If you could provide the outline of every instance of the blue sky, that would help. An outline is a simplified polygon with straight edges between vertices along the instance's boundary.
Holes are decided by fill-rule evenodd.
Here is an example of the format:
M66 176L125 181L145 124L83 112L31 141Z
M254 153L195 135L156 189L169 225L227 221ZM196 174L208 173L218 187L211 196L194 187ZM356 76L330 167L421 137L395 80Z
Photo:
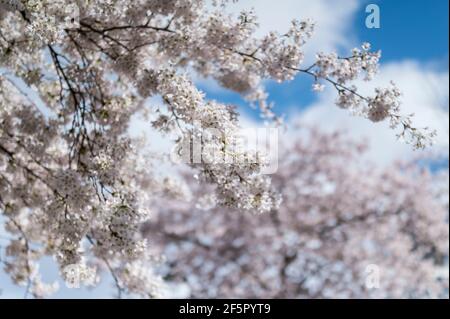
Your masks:
M366 2L375 3L380 7L381 13L381 29L370 29L366 28L360 23L366 15L365 10L358 10L354 23L355 29L359 38L372 43L374 47L382 49L384 61L398 60L407 58L433 62L440 60L448 65L448 49L449 23L448 18L449 0L435 0L431 1L417 0L371 0Z

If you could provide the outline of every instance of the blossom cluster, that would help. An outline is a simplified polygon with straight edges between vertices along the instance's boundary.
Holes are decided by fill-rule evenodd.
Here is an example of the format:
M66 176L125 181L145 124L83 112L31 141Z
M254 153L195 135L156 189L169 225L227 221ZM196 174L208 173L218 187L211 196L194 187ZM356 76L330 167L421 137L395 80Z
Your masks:
M182 76L177 75L172 72L162 72L159 79L160 83L158 87L172 115L172 121L182 121L188 126L182 129L182 135L177 147L177 153L189 163L199 168L199 176L204 180L217 186L218 203L222 205L263 212L269 211L277 207L280 201L279 196L271 189L269 177L258 174L264 164L261 158L256 157L235 145L239 142L235 134L238 129L237 119L232 111L225 106L215 102L205 102L203 96L192 83ZM192 145L196 138L201 136L201 142L192 149ZM193 158L201 156L198 162ZM163 121L165 126L170 122Z
M422 149L433 144L436 132L427 128L420 129L413 126L412 115L402 115L400 107L401 103L401 93L395 84L391 82L390 86L386 88L376 88L374 96L362 96L355 85L348 84L356 80L363 74L366 81L370 81L378 71L378 66L381 55L381 52L370 52L371 46L369 43L364 43L361 49L354 48L350 57L340 57L335 53L327 54L321 53L317 54L316 62L310 67L299 71L303 71L311 75L316 79L312 90L319 91L323 91L324 87L321 81L328 82L332 84L339 94L336 103L339 107L350 110L355 114L368 118L371 122L380 122L388 119L392 129L402 129L398 136L417 149Z

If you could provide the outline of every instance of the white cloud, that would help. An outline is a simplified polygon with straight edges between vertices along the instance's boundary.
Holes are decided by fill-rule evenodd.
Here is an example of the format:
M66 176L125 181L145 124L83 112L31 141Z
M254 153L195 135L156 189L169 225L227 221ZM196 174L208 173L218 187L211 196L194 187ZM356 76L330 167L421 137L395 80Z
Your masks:
M402 102L403 100L402 111L406 114L415 113L414 122L416 126L436 129L438 133L437 142L432 151L448 156L449 139L448 96L449 76L448 71L440 72L429 66L410 61L386 64L381 68L379 76L372 82L362 82L357 84L365 94L372 92L373 88L386 86L391 79L396 83L403 93ZM348 111L342 110L334 105L336 94L332 87L327 87L327 91L323 93L319 101L310 106L305 112L298 114L293 113L291 121L300 121L307 124L315 124L326 130L344 129L348 131L350 136L358 139L367 138L370 145L369 154L370 158L381 164L388 164L395 160L419 156L425 154L420 151L413 151L411 146L404 144L396 139L395 134L389 127L387 123L381 123L375 124L367 120L349 115Z

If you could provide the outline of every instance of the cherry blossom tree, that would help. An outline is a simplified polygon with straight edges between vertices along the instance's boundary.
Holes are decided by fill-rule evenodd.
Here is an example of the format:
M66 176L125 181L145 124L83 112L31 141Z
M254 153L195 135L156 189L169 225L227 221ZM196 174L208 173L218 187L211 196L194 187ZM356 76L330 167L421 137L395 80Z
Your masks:
M143 223L165 211L160 198L172 198L174 204L192 193L211 188L210 198L203 198L203 202L224 211L223 218L231 211L236 212L233 216L269 229L280 238L304 228L328 236L345 249L348 241L340 241L344 233L340 224L348 218L363 219L367 213L394 215L382 230L397 240L390 242L396 250L404 248L403 255L390 255L389 263L395 263L402 256L414 263L415 254L429 254L436 259L442 258L445 248L441 247L440 213L432 216L429 212L437 203L425 193L421 207L396 197L421 187L411 185L411 180L393 170L387 176L393 190L397 177L402 188L387 196L377 183L379 175L369 174L373 186L361 181L364 192L352 203L337 194L314 198L289 199L298 189L295 178L282 177L297 165L312 179L308 187L316 187L314 179L324 175L329 166L322 166L314 161L291 163L272 179L260 171L267 164L264 155L250 153L238 142L239 116L235 107L207 99L192 80L193 75L213 79L225 88L238 92L268 120L281 125L264 88L264 80L288 81L297 76L312 77L314 90L320 91L327 85L336 90L336 105L373 122L389 121L396 134L415 148L423 148L432 143L435 132L426 128L415 128L412 117L401 114L400 106L401 94L394 84L377 90L370 96L362 96L353 83L360 77L370 80L377 71L380 53L372 51L367 42L344 58L334 53L319 53L311 66L303 66L303 46L313 34L313 21L294 21L285 34L272 33L256 38L257 18L251 10L236 16L227 14L223 7L229 5L228 1L181 0L141 0L129 1L107 0L0 0L0 219L8 236L1 262L14 283L26 286L26 294L41 298L54 291L57 286L41 281L39 262L45 255L54 257L59 266L62 278L71 286L97 284L102 269L110 273L117 289L117 297L131 296L158 297L164 282L153 266L162 263L157 247L148 243L141 231ZM144 141L131 137L129 131L135 117L148 118L148 129L170 136L174 140L175 154L191 159L185 163L193 169L201 188L182 183L183 177L169 171L162 177L157 166L166 161L168 156L143 148ZM290 252L279 255L287 259L281 277L284 282L260 282L268 287L248 294L261 295L295 295L295 274L284 277L290 265L299 258L309 258L318 266L340 259L332 254L344 254L330 246L309 257ZM330 219L317 224L293 211L294 206L324 208ZM201 160L192 159L192 140L201 136ZM316 295L340 294L339 286L328 283ZM339 183L359 182L357 178L344 169ZM350 227L359 248L366 232ZM418 234L411 249L404 233L407 228ZM326 161L319 148L306 152ZM330 155L338 158L345 152L345 144ZM373 242L383 241L382 234L371 233ZM356 271L345 254L343 262L351 265L344 271ZM416 294L400 283L393 288ZM344 206L338 211L326 210L333 205ZM253 247L263 250L266 244L255 242ZM418 296L425 291L436 289L417 287ZM286 232L276 225L287 225ZM289 218L300 219L289 224ZM403 219L410 222L402 228ZM239 296L245 293L229 290ZM357 208L372 203L373 207ZM392 207L382 209L392 201ZM398 218L399 225L391 225ZM416 221L412 216L422 216Z
M374 167L363 156L367 148L362 144L353 142L340 133L324 134L314 129L301 129L300 138L290 145L283 145L279 170L273 177L273 184L282 194L283 202L278 209L257 217L234 210L220 207L211 208L211 197L215 196L213 190L193 184L194 201L181 200L161 203L154 217L144 226L144 232L166 258L164 274L168 280L189 286L191 297L234 298L448 298L448 253L449 249L448 206L448 171L435 176L426 170L402 163L386 168Z

